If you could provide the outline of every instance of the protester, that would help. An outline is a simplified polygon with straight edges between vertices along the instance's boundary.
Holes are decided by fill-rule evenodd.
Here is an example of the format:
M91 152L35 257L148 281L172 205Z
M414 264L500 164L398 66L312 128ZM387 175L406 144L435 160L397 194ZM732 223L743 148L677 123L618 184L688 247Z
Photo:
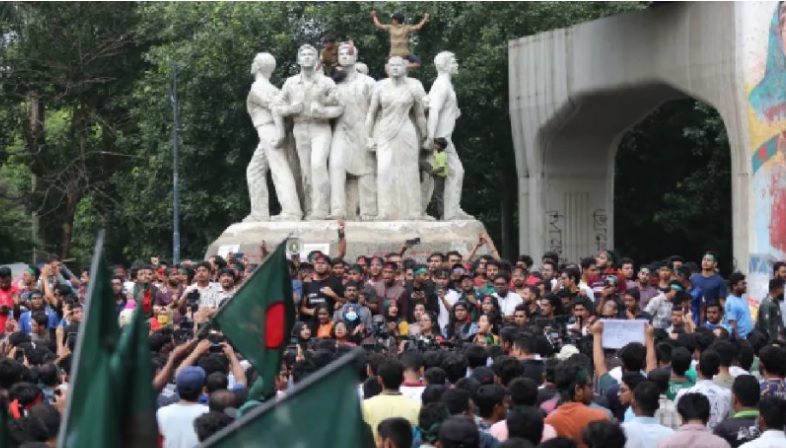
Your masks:
M749 442L778 443L774 398L786 396L786 351L777 312L782 300L782 282L774 281L754 327L736 300L747 301L744 275L731 274L728 298L711 255L703 257L701 274L688 276L678 257L640 265L606 251L572 264L554 253L543 254L541 267L533 267L529 255L512 264L496 255L477 258L456 252L424 254L425 266L404 251L359 259L354 266L315 250L306 260L289 260L292 285L302 289L295 295L297 318L269 399L284 399L307 378L351 349L365 350L358 385L360 413L381 446L528 446L726 447L738 447ZM224 428L257 401L247 399L257 374L244 356L210 323L220 307L232 301L253 268L244 256L233 254L206 262L169 265L161 259L128 267L114 266L106 297L124 325L130 323L135 307L149 313L149 347L155 371L153 387L158 394L157 420L163 446L194 446ZM7 410L19 440L47 442L46 433L35 434L24 422L43 401L62 413L68 392L70 365L89 298L75 294L69 284L61 282L59 259L27 271L7 289L5 272L0 269L0 301L7 296L6 332L0 339L0 396L8 396ZM616 350L604 347L603 318L646 321L645 332ZM661 267L653 284L653 265Z

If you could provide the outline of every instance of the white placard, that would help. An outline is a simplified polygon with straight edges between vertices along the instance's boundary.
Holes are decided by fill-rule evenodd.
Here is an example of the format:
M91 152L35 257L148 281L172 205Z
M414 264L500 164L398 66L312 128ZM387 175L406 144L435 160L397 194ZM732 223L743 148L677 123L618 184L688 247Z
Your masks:
M229 253L238 253L239 251L240 245L223 245L218 248L217 254L226 260L228 256Z
M631 342L645 343L645 330L646 320L601 319L603 323L602 344L603 348L615 349L619 349Z

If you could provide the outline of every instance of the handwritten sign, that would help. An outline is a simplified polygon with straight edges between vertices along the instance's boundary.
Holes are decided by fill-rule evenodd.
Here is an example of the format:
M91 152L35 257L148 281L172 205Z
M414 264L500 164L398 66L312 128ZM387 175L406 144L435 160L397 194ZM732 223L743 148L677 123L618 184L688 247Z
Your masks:
M239 252L240 245L236 244L234 245L224 245L220 246L217 252L217 256L218 255L225 259L227 258L229 253L235 253Z
M602 347L612 349L619 349L631 342L645 343L645 328L646 320L629 320L603 319Z

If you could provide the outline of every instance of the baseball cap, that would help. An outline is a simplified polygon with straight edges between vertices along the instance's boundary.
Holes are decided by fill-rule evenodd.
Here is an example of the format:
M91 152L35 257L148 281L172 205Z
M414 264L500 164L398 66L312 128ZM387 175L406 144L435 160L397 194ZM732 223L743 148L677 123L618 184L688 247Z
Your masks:
M182 369L176 379L176 385L178 392L190 392L192 393L200 391L204 387L206 378L206 373L203 368L196 366L189 366Z
M484 366L480 366L473 369L472 374L472 378L478 380L482 385L493 384L494 382L494 374L492 369Z

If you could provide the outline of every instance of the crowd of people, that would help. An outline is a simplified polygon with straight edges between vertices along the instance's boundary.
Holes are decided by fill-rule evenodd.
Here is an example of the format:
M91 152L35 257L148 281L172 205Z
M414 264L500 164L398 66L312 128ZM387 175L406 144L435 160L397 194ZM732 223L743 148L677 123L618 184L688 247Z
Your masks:
M783 294L786 264L776 262L768 294L753 317L747 303L745 275L733 272L726 280L719 274L717 257L708 251L697 265L678 256L652 263L637 263L606 250L573 264L548 251L537 263L527 255L511 261L502 259L488 236L482 233L472 253L431 253L422 264L406 255L413 242L407 242L398 253L343 259L346 243L342 225L338 257L317 251L289 261L297 321L270 399L282 399L293 386L357 346L366 351L358 367L358 397L370 439L383 448L473 447L748 448L786 447L786 343ZM257 266L242 253L171 265L157 256L129 267L113 266L112 291L119 326L126 325L137 307L149 317L149 343L154 369L161 447L192 448L260 403L247 397L257 373L217 330L197 331L232 296ZM55 257L14 277L8 268L0 268L0 396L6 404L13 447L54 446L68 390L71 361L90 279L87 269L74 275ZM617 320L645 320L643 343L631 342L619 349L604 348L604 324Z

